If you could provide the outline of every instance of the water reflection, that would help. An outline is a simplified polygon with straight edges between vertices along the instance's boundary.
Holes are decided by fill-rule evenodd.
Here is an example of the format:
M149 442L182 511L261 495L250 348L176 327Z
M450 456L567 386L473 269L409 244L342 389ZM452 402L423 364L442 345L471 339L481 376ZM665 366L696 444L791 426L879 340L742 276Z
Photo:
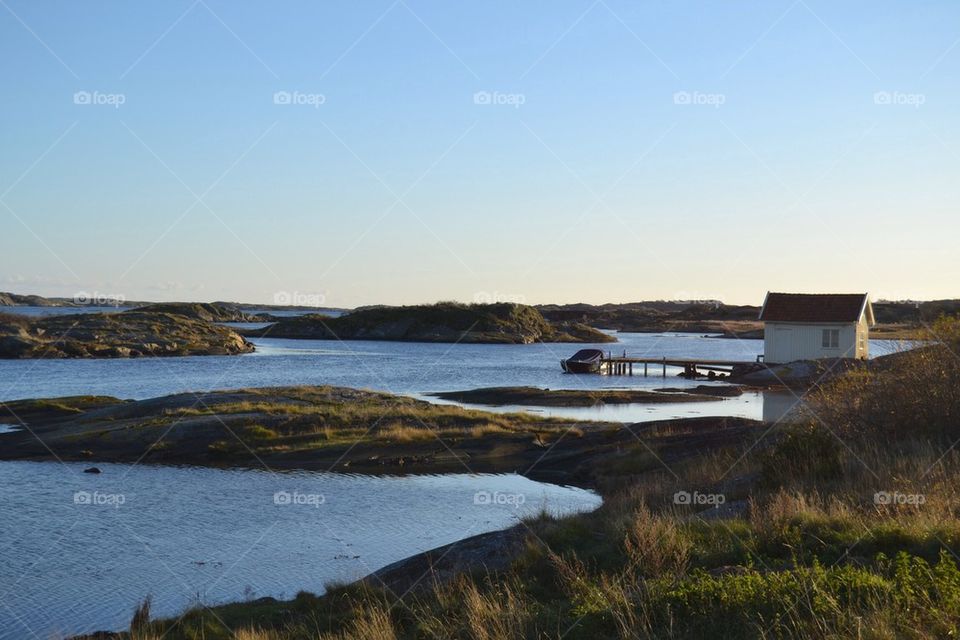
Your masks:
M787 421L792 417L796 417L797 413L802 406L804 391L767 391L762 394L763 398L762 403L762 419L767 422Z
M307 472L271 473L260 471L99 464L102 475L82 474L85 465L72 463L4 462L0 464L0 582L4 606L0 607L0 640L54 637L124 627L137 600L152 594L155 616L171 616L198 601L209 604L266 596L289 598L302 589L321 593L330 581L349 581L408 556L470 536L507 527L544 509L558 516L595 509L602 500L586 490L543 484L515 475L472 475L373 477Z

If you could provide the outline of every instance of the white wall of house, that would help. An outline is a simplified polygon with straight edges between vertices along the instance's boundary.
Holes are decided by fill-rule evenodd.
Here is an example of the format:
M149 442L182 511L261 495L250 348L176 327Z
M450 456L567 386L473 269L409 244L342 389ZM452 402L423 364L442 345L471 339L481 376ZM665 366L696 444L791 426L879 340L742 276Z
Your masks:
M856 353L855 357L861 359L865 359L869 358L869 324L865 313L860 320L856 327Z
M764 332L764 360L770 363L788 363L796 360L844 357L857 357L866 358L868 354L868 328L865 318L858 323L802 323L766 322ZM825 340L823 331L837 331ZM824 347L826 341L830 345Z

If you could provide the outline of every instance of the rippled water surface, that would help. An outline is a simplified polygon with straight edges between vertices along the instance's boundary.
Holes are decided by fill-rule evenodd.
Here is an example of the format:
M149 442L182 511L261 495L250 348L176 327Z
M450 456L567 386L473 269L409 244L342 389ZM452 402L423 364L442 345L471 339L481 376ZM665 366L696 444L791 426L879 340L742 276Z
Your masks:
M678 368L668 368L665 379L659 366L650 365L648 378L642 377L642 367L636 367L634 377L563 374L558 363L585 345L561 344L503 345L431 344L366 341L322 341L317 340L253 339L258 351L242 356L200 356L171 358L56 360L0 360L0 399L95 394L140 399L178 392L278 385L325 384L363 388L420 396L429 392L470 389L480 387L526 385L558 389L646 388L685 387L704 383L677 378ZM594 346L617 353L649 357L685 357L753 361L762 350L762 340L716 339L693 334L625 334L616 334L620 342ZM717 402L595 407L587 409L528 409L580 419L634 421L702 415L731 415L759 419L763 414L763 395L753 393ZM889 342L875 341L870 346L875 355L893 348Z
M156 615L170 616L197 602L211 604L264 596L290 598L299 590L321 592L329 581L353 580L410 555L481 533L504 528L545 508L558 515L586 511L599 507L600 498L588 491L539 483L514 475L456 475L383 478L306 472L273 474L265 471L182 468L104 464L100 475L82 474L83 465L54 463L0 462L0 602L0 639L10 640L126 627L137 600L151 594Z

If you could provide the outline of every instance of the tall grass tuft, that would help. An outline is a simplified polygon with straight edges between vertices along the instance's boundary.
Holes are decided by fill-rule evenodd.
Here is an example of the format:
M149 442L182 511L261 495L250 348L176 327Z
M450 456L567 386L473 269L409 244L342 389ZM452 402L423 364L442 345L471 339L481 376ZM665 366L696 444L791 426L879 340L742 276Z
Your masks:
M632 569L641 575L647 577L659 577L665 575L679 575L685 573L689 566L693 543L681 528L676 518L654 514L642 503L635 511L632 524L625 535L624 547Z
M130 622L129 629L132 636L146 638L145 634L150 632L150 624L152 601L152 597L148 595L141 601L135 609Z
M330 640L397 640L397 634L388 610L382 604L370 604L352 624L350 628L338 635L330 636Z

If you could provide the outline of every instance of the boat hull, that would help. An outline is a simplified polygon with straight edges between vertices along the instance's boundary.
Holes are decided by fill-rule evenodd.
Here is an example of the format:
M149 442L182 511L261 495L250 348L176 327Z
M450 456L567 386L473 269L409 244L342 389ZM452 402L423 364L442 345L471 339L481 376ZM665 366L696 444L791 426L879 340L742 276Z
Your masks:
M597 373L600 369L600 364L599 360L595 362L577 362L566 360L561 360L561 365L564 372L577 374L588 373Z
M598 373L600 370L603 354L602 350L592 349L578 351L573 357L561 361L561 366L564 372L569 373Z

